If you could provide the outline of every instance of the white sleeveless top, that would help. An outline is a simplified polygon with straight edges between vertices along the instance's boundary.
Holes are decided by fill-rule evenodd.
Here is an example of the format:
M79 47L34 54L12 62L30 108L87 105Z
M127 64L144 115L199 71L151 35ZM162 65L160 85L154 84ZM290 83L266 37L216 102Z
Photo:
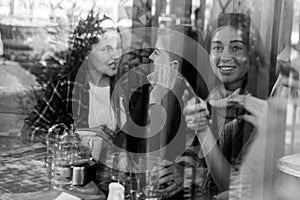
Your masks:
M105 125L113 131L116 130L116 126L117 124L115 116L110 100L110 87L100 87L96 86L91 83L89 83L90 87L89 94L89 110L88 123L90 128L92 128L97 127L101 125Z

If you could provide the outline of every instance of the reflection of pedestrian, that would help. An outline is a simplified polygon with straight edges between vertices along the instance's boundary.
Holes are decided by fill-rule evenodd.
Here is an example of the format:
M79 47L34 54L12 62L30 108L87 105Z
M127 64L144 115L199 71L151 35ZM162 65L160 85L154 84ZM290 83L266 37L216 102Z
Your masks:
M1 35L1 31L0 34L0 56L3 56L4 50L3 43Z
M202 33L204 30L204 12L202 7L200 7L194 10L196 11L194 11L195 17L195 28Z
M100 126L105 125L113 131L117 129L117 124L110 100L110 94L113 88L114 78L117 72L121 54L121 41L120 34L115 30L105 30L100 26L103 20L91 13L90 12L86 20L81 20L75 30L73 37L73 48L67 65L73 70L61 79L53 81L46 89L44 97L33 110L29 116L25 119L25 123L21 132L21 137L24 142L45 142L45 136L48 132L48 128L57 123L63 123L67 125L74 122L78 128L90 128L97 131ZM87 20L91 23L86 23Z
M204 37L205 21L205 13L206 5L205 0L201 0L200 3L200 7L196 8L194 12L195 18L194 25L196 30L199 35L199 36L198 40L202 42Z

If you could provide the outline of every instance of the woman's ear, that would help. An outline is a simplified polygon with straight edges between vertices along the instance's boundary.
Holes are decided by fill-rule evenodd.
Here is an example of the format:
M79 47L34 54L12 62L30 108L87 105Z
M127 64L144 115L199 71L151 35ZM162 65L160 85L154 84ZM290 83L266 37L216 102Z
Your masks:
M172 69L173 69L177 71L179 68L179 62L176 60L172 60L174 61L171 61L170 65Z

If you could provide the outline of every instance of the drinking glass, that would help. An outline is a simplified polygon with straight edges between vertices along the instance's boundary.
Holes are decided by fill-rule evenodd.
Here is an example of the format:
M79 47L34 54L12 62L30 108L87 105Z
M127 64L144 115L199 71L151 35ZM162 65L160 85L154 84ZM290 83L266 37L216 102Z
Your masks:
M130 155L129 155L125 152L116 152L114 153L113 154L113 167L112 178L111 176L112 181L117 182L121 184L125 187L125 199L126 199L130 198L132 191L137 191L136 180L136 179L133 172L137 172L137 165L133 160Z
M158 183L159 179L159 172L160 168L161 158L157 156L140 156L139 159L139 165L141 169L141 172L139 176L139 183L141 192L144 197L144 199L150 200L157 200L162 198L163 194L162 193L158 191L159 187Z

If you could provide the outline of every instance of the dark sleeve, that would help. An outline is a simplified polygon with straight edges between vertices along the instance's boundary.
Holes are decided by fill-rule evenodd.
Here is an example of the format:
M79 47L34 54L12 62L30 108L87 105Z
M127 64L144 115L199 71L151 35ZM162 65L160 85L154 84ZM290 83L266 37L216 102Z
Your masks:
M43 100L40 100L29 115L24 121L24 125L21 131L21 140L25 143L32 143L41 142L45 143L45 137L50 127L59 121L62 121L63 117L65 122L71 120L72 117L65 113L65 107L63 99L65 97L65 93L67 84L68 83L60 81L56 81L48 86L45 90Z

